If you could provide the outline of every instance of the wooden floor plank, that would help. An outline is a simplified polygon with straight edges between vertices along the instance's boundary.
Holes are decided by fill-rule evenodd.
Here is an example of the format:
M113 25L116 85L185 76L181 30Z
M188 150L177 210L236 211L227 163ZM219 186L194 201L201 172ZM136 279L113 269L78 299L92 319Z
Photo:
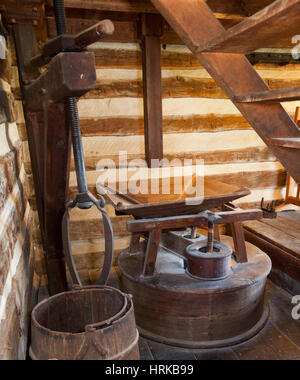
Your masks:
M183 349L169 346L161 344L156 342L150 341L148 341L149 346L155 360L196 360L196 357L193 351L194 350Z
M195 352L195 357L196 355L197 360L223 360L221 361L230 360L239 360L239 359L235 352L230 348L225 348L227 349L209 350L202 350L198 352Z
M249 341L244 343L233 348L233 350L237 355L240 360L282 360L282 358L277 351L272 348L272 347L268 345L267 341L268 337L273 335L272 334L273 327L269 322L264 330L257 336Z
M270 321L272 328L270 331L271 332L266 338L267 344L280 356L282 360L300 360L300 348L293 342L274 324Z
M140 359L143 360L154 360L154 358L151 351L147 340L143 338L140 338L139 341Z
M300 320L297 321L293 319L291 314L293 306L291 303L292 297L291 295L278 287L270 281L268 281L267 290L267 295L269 302L271 310L271 320L274 325L279 329L296 345L300 348Z

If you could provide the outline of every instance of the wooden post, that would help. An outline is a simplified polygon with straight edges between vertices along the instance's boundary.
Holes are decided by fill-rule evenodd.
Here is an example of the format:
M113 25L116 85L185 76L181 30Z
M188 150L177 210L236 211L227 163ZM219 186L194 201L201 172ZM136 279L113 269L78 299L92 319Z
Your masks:
M25 86L40 75L39 70L29 65L30 60L36 53L36 44L34 27L29 24L17 24L13 26L21 89L23 96L23 107L29 146L34 183L37 205L48 278L49 290L51 295L67 290L66 274L61 241L61 226L62 212L64 211L67 194L70 146L69 133L69 125L66 119L63 104L52 104L44 115L44 124L41 124L41 112L28 112L26 107Z
M133 233L131 237L130 243L129 250L130 253L134 253L138 252L140 242L141 234L139 233Z
M44 216L43 193L43 169L40 164L43 151L40 151L41 143L39 123L37 113L28 113L26 107L26 102L24 98L24 87L27 82L33 80L40 74L38 68L30 68L26 65L30 58L36 54L37 46L33 25L27 24L14 24L13 28L16 52L19 74L21 91L23 95L23 108L27 134L31 161L37 206L41 230L42 238L44 242Z
M67 284L63 248L61 223L65 210L66 203L68 198L71 146L71 136L65 103L55 103L50 105L45 111L45 144L44 148L46 153L44 163L44 201L45 219L44 223L45 227L45 246L47 267L47 271L49 275L49 290L51 294L63 292L66 288Z
M143 274L146 277L153 276L155 269L155 268L157 257L160 241L162 230L160 229L156 229L152 231L151 231L149 235L149 239L148 241L146 255L145 257Z
M235 254L236 258L239 263L247 263L248 261L247 251L245 242L245 238L243 226L241 222L236 222L231 224L232 238L233 236L235 250Z
M162 87L161 64L161 45L160 38L163 32L163 20L160 15L150 14L141 14L139 27L142 46L143 78L144 94L144 112L145 134L145 151L148 167L156 166L151 161L152 159L163 160L163 140L162 117Z

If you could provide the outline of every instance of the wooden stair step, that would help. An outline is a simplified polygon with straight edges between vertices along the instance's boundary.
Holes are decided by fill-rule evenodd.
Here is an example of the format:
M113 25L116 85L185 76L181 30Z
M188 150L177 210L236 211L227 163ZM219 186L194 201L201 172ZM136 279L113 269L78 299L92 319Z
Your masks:
M287 148L300 149L300 138L274 138L273 137L272 142L274 145Z
M232 101L236 103L244 103L267 102L282 102L295 101L300 100L300 87L295 87L291 88L283 89L266 91L243 95L232 97Z
M241 43L240 37L242 30L230 28L227 32L214 15L206 2L202 1L189 2L188 7L185 0L151 0L166 20L182 39L187 46L195 55L203 66L230 99L239 94L248 94L269 91L268 86L252 66L245 56L241 52L240 47ZM234 103L239 110L270 149L296 181L300 183L300 170L297 164L299 157L298 152L294 149L284 149L272 143L272 139L281 136L300 138L300 132L298 127L279 103L252 104ZM250 51L257 48L257 40L259 35L259 42L266 45L269 37L277 39L287 33L294 34L300 19L300 0L292 0L286 1L278 0L263 11L248 19L235 28L243 28L248 25L249 29L248 34L244 33L245 38L242 42ZM229 38L234 30L238 32L233 34L233 39L238 36L234 54L223 54L207 52L201 53L198 47L208 46L207 41L220 38L222 43L225 36ZM254 39L253 47L251 44Z
M197 52L211 52L234 53L246 54L267 46L271 43L285 38L292 37L299 32L300 12L300 0L278 0L249 18L226 31L218 35L202 45L200 45Z

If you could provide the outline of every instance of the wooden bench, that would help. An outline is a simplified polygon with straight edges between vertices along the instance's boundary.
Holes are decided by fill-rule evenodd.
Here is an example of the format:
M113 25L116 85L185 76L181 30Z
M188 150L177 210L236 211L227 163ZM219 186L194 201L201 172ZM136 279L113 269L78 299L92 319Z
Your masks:
M250 242L258 247L269 255L273 264L273 268L271 278L277 285L294 294L300 294L300 211L284 211L279 213L277 219L265 219L258 221L250 221L244 223L244 227L246 240Z

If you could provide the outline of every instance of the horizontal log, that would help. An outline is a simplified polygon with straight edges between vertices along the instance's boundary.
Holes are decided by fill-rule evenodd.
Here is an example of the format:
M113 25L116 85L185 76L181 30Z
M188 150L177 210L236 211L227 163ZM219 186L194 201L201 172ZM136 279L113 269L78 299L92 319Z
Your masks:
M163 98L175 98L192 97L215 98L227 98L223 91L217 86L213 80L209 79L193 79L181 77L177 77L175 78L166 78L162 80L162 92ZM95 88L87 93L83 98L102 98L125 97L143 97L143 83L141 79L137 81L125 81L109 82L107 81L98 83Z
M64 4L66 8L78 8L82 9L103 10L107 11L130 12L134 12L141 13L139 12L147 13L145 12L155 13L157 12L149 0L114 0L110 1L104 0L87 0L83 1L79 0L65 0ZM46 3L48 6L52 6L52 0L47 0Z
M227 150L221 147L217 150L207 151L203 147L193 151L184 149L180 152L166 152L164 158L171 162L176 159L182 162L184 159L189 160L195 165L199 159L203 159L206 165L210 165L229 164L234 163L239 164L264 163L268 163L272 164L276 162L276 158L268 148L264 146L255 146L241 147L233 147ZM115 147L114 149L114 153L107 152L96 152L93 145L95 139L93 138L88 141L84 141L84 149L86 153L86 166L88 170L95 170L100 159L108 160L113 163L113 167L124 167L122 160L119 164L119 148ZM144 152L128 152L128 161L135 159L144 159ZM26 149L24 157L24 162L26 173L31 173L31 169L28 151L28 149ZM123 146L130 143L130 141L123 141ZM75 167L72 159L71 164L72 169ZM96 140L96 148L98 144Z
M152 4L150 0L113 0L109 1L105 0L87 0L83 1L79 0L65 0L65 8L73 8L86 9L106 11L129 12L140 13L157 13L157 11ZM225 2L221 0L207 0L208 5L211 7L212 11L220 13L229 14L245 15L245 11L243 7L240 3L235 0L228 0ZM51 7L52 5L52 0L46 0L46 4Z
M98 269L103 268L105 247L104 246L104 239L102 238L88 240L74 241L72 245L72 251L74 260L77 270L83 270ZM114 256L113 266L118 266L118 258L122 251L128 248L130 241L130 236L117 237L117 235L114 240L115 247ZM35 269L38 274L42 275L46 273L45 262L43 255L43 252L41 247L36 248L37 252L37 257L35 265ZM124 225L126 229L126 224L124 221Z
M201 115L196 115L184 117L183 116L165 117L163 121L163 131L165 134L170 133L181 133L204 132L216 132L236 130L251 130L252 128L242 116L234 115L219 115L211 114L203 116ZM125 117L115 117L110 118L86 119L81 119L81 124L82 134L85 136L104 136L115 135L119 136L128 135L143 135L144 131L143 118Z
M163 116L168 118L177 116L188 117L195 115L205 116L217 113L219 116L224 115L233 115L240 116L240 107L242 107L243 103L235 105L228 99L218 99L193 97L195 98L169 98L163 99ZM81 118L112 118L119 117L134 118L143 116L143 98L138 98L121 97L119 98L85 99L80 99L78 103L78 107ZM283 103L281 108L290 114L294 112L298 102L286 102L288 103ZM284 137L298 137L292 135L292 133L285 132ZM268 106L274 106L272 103Z
M244 149L224 151L210 152L190 152L174 154L165 154L164 158L170 161L177 159L182 160L186 159L188 160L192 160L193 164L196 164L196 159L203 159L207 165L224 164L236 163L271 162L275 162L276 158L268 148L264 147ZM90 157L86 157L86 166L88 170L95 170L96 167L99 161L99 156L95 157ZM117 163L117 167L119 167L118 162L119 156L113 155L109 155L100 157L110 160ZM145 159L145 155L132 155L128 155L128 160L139 159ZM74 163L72 159L71 164L71 169L74 170Z
M300 71L298 75L298 70L296 70L292 73L293 72L290 73L291 77L292 78L281 79L271 78L265 79L265 81L270 88L270 89L274 91L276 90L289 89L290 87L299 86L300 88L300 79L294 78L294 75L292 77L292 74L295 74L295 76L298 76L300 73ZM289 76L288 72L287 74L287 78ZM276 74L277 73L274 73L274 77Z
M110 36L106 36L101 40L105 42L135 43L139 42L137 26L137 20L123 21L118 21L114 21L115 30L114 34ZM68 34L76 34L95 23L95 18L91 19L75 18L68 18ZM161 38L161 44L184 45L181 39L167 23L164 24L164 32ZM294 47L291 41L291 38L280 38L275 40L270 44L264 47L273 48L284 48ZM242 18L222 18L222 13L218 18L225 29L229 29L244 19ZM56 26L54 17L48 16L47 19L47 32L49 38L53 38L57 35L56 30ZM101 16L100 13L98 20L105 18L106 15Z
M137 17L135 21L115 21L113 22L115 30L112 35L103 36L102 41L107 42L136 43L140 41L138 37ZM67 30L69 34L76 34L80 32L85 28L92 26L95 22L95 20L89 20L73 18L68 20L68 28ZM162 35L161 40L161 44L177 44L182 45L183 43L176 33L166 24L165 24L163 37ZM53 38L57 35L56 30L56 26L54 17L47 17L47 29L49 38ZM229 21L225 22L225 26Z
M213 79L207 78L191 78L182 76L170 77L162 79L162 92L163 98L194 98L192 97L204 98L227 99L227 97ZM299 87L294 87L297 81L300 85L300 80L294 80L292 77L290 80L272 79L265 79L266 83L270 86L271 91L255 94L244 95L235 97L233 101L240 102L251 102L268 101L283 102L300 100ZM138 97L143 97L143 85L142 80L120 80L116 81L100 80L93 90L89 91L83 98L90 99L129 97L135 98Z
M197 48L197 52L211 52L234 53L246 54L255 50L272 46L272 43L276 42L281 39L291 38L297 34L300 20L299 12L300 8L300 4L298 0L278 0L246 20L207 42Z
M102 238L104 237L104 230L100 213L94 206L91 210L83 212L78 209L72 210L71 217L70 226L71 240L79 240L83 239L87 240L91 239ZM115 236L124 236L129 234L126 228L126 222L132 218L125 216L116 216L115 212L112 206L107 205L107 211L111 219L112 224Z
M237 130L235 131L208 133L178 133L166 134L164 137L165 154L174 154L190 152L194 152L195 156L199 152L205 153L229 150L236 150L250 148L265 147L264 143L254 131L250 130ZM101 157L112 154L117 155L125 149L128 155L137 154L141 155L145 153L144 146L144 136L134 135L132 136L113 136L85 137L83 140L84 150L87 157Z
M51 62L47 71L43 73L40 77L31 84L25 87L25 98L26 106L28 111L38 111L42 109L43 105L43 101L50 101L57 102L62 101L66 98L71 96L75 97L79 97L93 88L96 82L96 75L94 67L94 58L93 53L59 53Z
M141 52L138 50L124 50L119 47L118 49L95 49L96 67L99 68L126 68L130 69L135 68L141 68L142 63L141 56ZM179 68L183 70L204 68L193 55L189 53L179 53L162 49L162 59L161 61L163 69L172 69ZM272 53L264 52L262 53L249 54L248 58L253 65L256 65L255 68L260 66L261 63L265 63L270 65L281 64L286 65L290 64L299 66L300 60L294 60L290 53L284 60L281 53ZM281 67L288 70L289 66L283 66Z
M266 202L275 201L275 207L281 205L284 201L284 196L283 187L277 188L252 190L251 195L244 198L241 198L234 202L234 204L244 209L248 209L259 208L261 204L261 199L264 198ZM36 211L36 202L34 196L28 199L30 205L32 210ZM70 198L72 195L70 193Z
M242 116L232 115L216 115L213 114L204 116L197 115L186 117L179 116L177 117L166 117L163 121L163 128L164 134L173 133L214 132L220 132L236 130L251 130L252 128ZM82 134L84 137L97 136L119 136L140 135L144 135L144 121L142 117L123 117L110 117L112 118L81 119L80 121ZM25 124L21 123L18 126L19 135L22 141L28 140L27 139Z
M228 98L212 78L200 78L201 73L199 73L199 78L191 78L187 76L185 78L184 71L180 77L175 72L174 77L163 78L162 85L163 98L205 98L226 99ZM143 96L143 87L142 80L128 80L124 79L117 80L113 80L113 72L112 75L112 80L101 80L101 76L103 76L103 71L100 71L100 79L92 90L85 94L82 98L89 99L95 99L114 98L127 97L138 98ZM293 77L296 75L300 75L297 70L290 72L291 78L289 79L275 79L276 72L269 74L274 76L274 79L266 78L265 81L271 90L277 90L288 89L293 86L300 86L300 80ZM14 88L13 91L15 99L20 100L21 96L19 88ZM263 76L268 75L268 73L264 71ZM290 74L286 71L287 77Z
M220 115L240 115L239 111L231 101L226 99L221 99L201 98L195 97L193 98L171 98L163 99L163 117L180 116L205 115L212 114L217 112ZM122 97L120 98L86 99L80 99L78 103L79 114L84 118L120 117L142 117L144 114L142 98L132 98ZM287 103L287 109L291 108L294 110L293 103Z
M265 188L275 188L284 187L286 183L286 170L278 170L280 171L266 172L261 172L251 173L253 172L247 173L243 172L239 174L238 179L236 174L223 174L217 176L217 180L221 182L228 183L234 185L241 186L252 189ZM263 178L264 174L267 178Z
M240 188L247 187L249 184L248 188L253 189L267 189L283 187L285 186L285 179L286 173L281 170L277 171L265 171L236 173L220 175L213 175L207 176L213 180L220 181L220 180L224 182ZM96 185L96 181L94 179L89 181L89 190L95 195L97 195ZM70 194L72 198L75 197L78 192L77 185L74 185L71 179L70 190Z

